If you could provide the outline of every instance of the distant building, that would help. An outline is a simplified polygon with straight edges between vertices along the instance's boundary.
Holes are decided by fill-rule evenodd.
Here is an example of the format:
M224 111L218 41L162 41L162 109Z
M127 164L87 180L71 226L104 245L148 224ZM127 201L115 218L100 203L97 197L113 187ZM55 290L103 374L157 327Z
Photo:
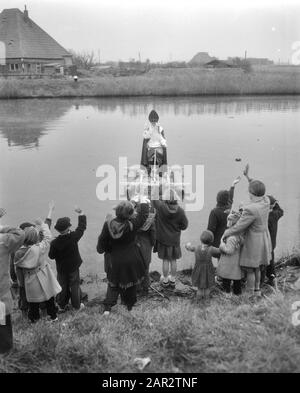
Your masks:
M233 68L233 66L222 60L218 60L216 59L204 64L204 67L207 68Z
M29 18L27 7L22 13L18 8L4 9L0 15L0 44L2 41L2 47L0 47L0 74L11 75L58 74L63 74L67 70L71 71L73 64L72 55L59 44L56 41Z
M227 61L229 64L237 62L236 61L236 59L238 59L242 61L247 61L249 64L254 65L273 65L274 63L273 61L268 59L269 58L246 58L246 59L238 57L228 57Z
M199 52L190 60L189 64L192 65L204 65L204 64L217 59L216 57L213 57L208 54L208 52Z

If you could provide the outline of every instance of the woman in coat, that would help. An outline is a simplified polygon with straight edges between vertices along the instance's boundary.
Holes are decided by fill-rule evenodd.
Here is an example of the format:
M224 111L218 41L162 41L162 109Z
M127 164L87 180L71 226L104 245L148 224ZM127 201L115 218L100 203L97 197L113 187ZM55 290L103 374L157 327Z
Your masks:
M101 253L107 253L110 257L110 267L107 272L108 284L106 298L104 302L105 306L105 315L109 314L111 309L117 302L120 293L121 299L129 311L131 310L136 301L136 286L141 282L145 275L146 268L140 248L136 241L137 232L144 224L148 216L149 206L147 203L141 203L140 208L137 215L135 215L133 204L128 201L122 201L116 208L116 218L108 216L105 222L101 233L98 239L97 251Z
M270 207L270 200L265 194L265 186L261 181L253 180L249 183L249 189L250 202L248 205L244 206L242 215L239 221L233 226L227 229L224 233L223 240L225 241L230 236L244 233L245 237L243 247L241 251L240 262L240 266L247 270L247 288L250 293L254 292L256 295L260 295L260 265L268 265L271 258L271 244L270 235L268 229L268 219Z
M13 347L13 336L11 319L11 315L13 308L13 301L10 288L10 277L9 272L10 258L10 254L15 252L24 242L24 232L20 229L8 227L2 227L0 224L0 354L7 352ZM5 210L0 208L0 218L5 215Z
M25 236L24 245L15 255L15 267L23 269L26 298L28 302L29 306L28 316L31 322L35 322L40 318L39 307L40 303L45 302L46 304L47 313L53 321L57 319L57 309L55 303L55 296L61 292L61 288L48 262L48 254L52 237L50 230L48 225L40 220L36 220L35 224L41 228L43 238L40 242L39 231L33 227L25 228Z

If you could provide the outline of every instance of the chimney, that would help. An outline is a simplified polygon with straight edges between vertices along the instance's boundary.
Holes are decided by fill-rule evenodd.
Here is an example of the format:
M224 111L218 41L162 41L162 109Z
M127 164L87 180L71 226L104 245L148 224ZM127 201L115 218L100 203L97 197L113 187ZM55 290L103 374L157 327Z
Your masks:
M25 4L24 15L24 19L26 23L29 19L28 12L28 11L26 7L26 6Z

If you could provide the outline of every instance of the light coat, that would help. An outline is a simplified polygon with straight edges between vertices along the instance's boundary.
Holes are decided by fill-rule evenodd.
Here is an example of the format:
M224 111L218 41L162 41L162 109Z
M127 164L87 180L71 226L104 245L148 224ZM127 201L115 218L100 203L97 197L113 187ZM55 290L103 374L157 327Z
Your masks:
M25 235L23 231L19 229L7 227L1 227L0 230L0 301L5 304L5 314L8 315L12 313L13 302L10 289L10 278L9 269L10 259L10 255L14 252L23 244Z
M240 267L257 268L261 265L268 265L271 258L271 241L268 226L268 219L270 208L270 199L266 196L261 197L253 197L253 200L249 204L244 207L242 215L238 222L233 226L226 230L223 237L226 238L233 235L238 235L244 233L245 239L240 258Z
M221 252L221 256L219 262L218 261L217 273L221 278L233 280L240 280L242 277L242 271L240 265L240 253L241 247L243 240L241 236L230 236L225 243L221 240L221 243L219 248Z
M28 248L23 248L18 251L15 256L15 264L18 268L22 268L24 272L24 279L26 298L29 303L38 303L46 301L55 296L62 290L48 262L48 254L50 246L50 242L52 237L51 233L47 224L42 224L43 240L39 243Z

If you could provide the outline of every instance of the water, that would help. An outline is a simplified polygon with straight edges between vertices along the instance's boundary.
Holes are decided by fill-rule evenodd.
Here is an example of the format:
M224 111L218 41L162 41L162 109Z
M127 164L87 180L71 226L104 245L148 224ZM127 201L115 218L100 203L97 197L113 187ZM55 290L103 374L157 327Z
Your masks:
M183 233L182 240L196 242L202 230L206 228L209 212L215 205L215 196L220 189L228 188L235 177L241 173L246 163L250 162L250 175L266 182L268 193L277 197L285 212L279 226L277 256L290 252L294 246L299 246L300 232L300 132L300 97L248 97L244 98L146 98L124 99L68 99L0 100L0 205L6 208L8 213L2 221L14 225L46 215L49 201L54 199L56 203L54 221L60 216L70 216L75 228L77 215L73 212L74 205L80 205L88 217L88 230L79 244L84 261L82 273L102 274L103 270L103 257L96 253L96 244L106 213L110 212L116 201L99 201L96 196L96 188L99 181L96 177L96 169L103 164L118 166L118 156L126 156L130 165L140 162L143 127L148 114L153 107L157 110L168 141L168 160L170 164L203 164L205 168L204 208L200 211L188 213L189 229ZM235 198L236 205L247 200L247 183L244 179L237 187ZM184 258L179 263L180 268L190 267L194 257L184 252ZM159 261L154 257L152 268L161 270ZM235 158L242 158L240 163Z

